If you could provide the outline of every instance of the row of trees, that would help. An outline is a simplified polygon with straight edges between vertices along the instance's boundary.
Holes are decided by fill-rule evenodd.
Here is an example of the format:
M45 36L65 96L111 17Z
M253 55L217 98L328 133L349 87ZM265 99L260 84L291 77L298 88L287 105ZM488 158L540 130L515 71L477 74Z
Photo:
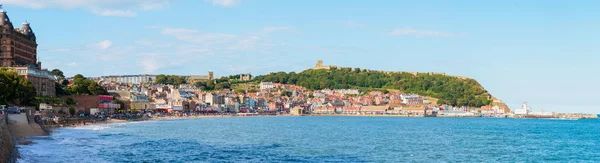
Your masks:
M55 91L57 96L72 95L106 95L109 93L97 83L95 81L85 78L82 74L78 74L73 77L72 85L69 87L69 81L65 79L64 73L60 69L55 69L51 71L57 78L55 85Z
M472 79L463 79L442 75L437 75L421 74L415 75L408 73L387 73L348 68L339 68L341 69L321 70L307 70L300 73L290 72L291 73L279 72L256 77L255 81L266 81L287 84L293 84L316 90L325 89L343 89L354 88L364 90L373 90L396 89L408 93L414 93L426 96L434 97L439 99L438 104L448 104L458 106L480 106L489 105L490 101L490 96L484 88L476 81Z
M42 99L47 99L42 97L38 97L35 88L28 80L14 71L2 68L0 71L0 104L5 105L11 104L26 105L35 105ZM57 96L70 95L104 95L109 93L95 82L86 78L80 74L76 75L73 79L73 85L69 87L69 81L66 80L62 71L56 69L52 71L57 77L57 82L54 83Z
M195 85L197 87L204 91L209 91L216 90L227 89L231 88L231 83L226 79L228 78L224 78L215 80L200 81L196 82Z
M183 76L171 75L167 75L161 74L156 76L156 80L155 83L160 84L170 84L174 85L187 84L187 78Z
M31 82L24 78L14 71L2 68L0 70L0 104L5 105L11 104L32 105L37 94L36 91Z
M67 92L72 95L107 95L108 93L104 88L94 81L86 78L82 75L78 74L73 77L73 81L72 86L66 88L66 92Z
M161 74L162 75L157 75L156 80L154 83L159 84L169 84L173 85L188 84L193 84L202 90L210 91L215 90L226 89L230 89L232 85L233 85L240 83L244 83L249 82L251 81L240 81L239 78L239 74L237 75L233 75L205 81L201 81L194 83L187 83L187 78L184 76L171 75L167 75Z

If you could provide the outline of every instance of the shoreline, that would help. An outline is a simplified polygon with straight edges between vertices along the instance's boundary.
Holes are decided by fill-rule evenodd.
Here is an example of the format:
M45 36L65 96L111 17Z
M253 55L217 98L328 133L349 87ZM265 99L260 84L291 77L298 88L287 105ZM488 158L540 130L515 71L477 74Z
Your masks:
M103 121L90 123L67 124L49 125L40 125L47 133L47 135L30 135L15 137L20 139L14 144L27 145L36 142L31 142L27 137L47 136L51 135L53 131L62 128L74 128L88 126L99 125L118 124L134 122L149 121L177 120L193 119L202 118L220 118L243 117L389 117L412 118L469 118L502 119L565 119L563 118L534 118L512 117L508 116L504 117L494 117L472 116L439 115L431 117L432 116L416 115L397 115L375 114L314 114L292 115L287 114L283 115L274 115L266 114L262 115L256 114L258 115L211 115L189 116L174 116L154 117L150 118L144 117L145 118L122 119L111 119L107 121ZM598 118L578 118L576 119L566 119L569 120L594 119ZM17 142L26 142L25 144Z
M143 118L121 119L111 119L107 121L103 121L92 123L87 122L84 124L72 124L45 125L41 125L43 128L51 131L58 128L67 128L88 126L98 124L113 124L134 122L147 121L176 120L186 119L209 118L220 118L243 117L392 117L415 118L483 118L506 119L562 119L560 118L550 118L544 117L536 118L514 117L509 116L501 117L470 116L443 115L432 116L416 115L400 115L378 114L313 114L293 115L285 114L283 115L258 114L254 115L211 115L189 116L173 116L155 117L149 118L145 117ZM596 118L576 118L579 119L598 119ZM40 136L38 135L32 135L35 136Z
M245 116L223 115L224 116L218 115L205 115L201 116L171 116L159 117L145 118L147 117L142 118L122 119L112 119L105 121L100 121L91 123L89 122L73 124L65 124L45 125L41 125L44 126L42 127L51 131L60 128L73 128L78 127L89 126L99 124L111 124L128 123L132 122L149 121L173 120L180 119L186 119L207 118L232 117L247 117ZM85 119L81 122L83 122L87 120L89 121L89 119ZM271 116L269 115L259 115L262 116Z

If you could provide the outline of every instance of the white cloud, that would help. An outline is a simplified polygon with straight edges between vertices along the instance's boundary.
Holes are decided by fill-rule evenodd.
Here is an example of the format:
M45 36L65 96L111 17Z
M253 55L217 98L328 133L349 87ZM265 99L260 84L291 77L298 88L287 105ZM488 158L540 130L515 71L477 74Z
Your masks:
M173 45L172 43L164 42L160 42L154 41L147 39L140 39L135 41L136 44L139 45L150 47L155 47L166 48L173 47Z
M168 0L164 0L150 1L146 0L141 3L140 6L142 10L153 10L160 9L164 8L164 7L169 5L170 1Z
M3 0L2 3L3 4L9 5L13 5L25 7L37 9L46 7L46 5L43 1L37 0Z
M78 64L75 62L70 62L72 63L68 63L67 66L72 67L76 67Z
M43 51L50 52L68 52L72 50L68 48L54 48L56 49L51 49L45 50Z
M108 49L112 44L113 43L109 40L105 40L101 41L97 43L91 45L89 46L94 48L103 50L104 49Z
M201 32L197 30L190 29L184 28L162 28L161 30L161 34L174 37L179 40L193 42L193 43L211 45L217 44L221 44L231 42L239 38L240 37L234 34L216 33Z
M349 21L346 21L342 22L342 25L348 28L358 28L363 27L366 25L362 23L357 21L347 20Z
M143 69L145 74L146 73L153 73L160 68L161 68L161 65L163 65L156 60L152 58L147 58L138 62L138 63Z
M449 37L456 36L455 34L437 31L425 30L420 30L414 29L410 27L407 27L403 28L395 29L390 32L389 31L389 35L396 36L411 36L409 35L416 36L420 36L445 37Z
M110 16L127 17L136 17L137 15L137 13L135 12L123 10L109 10L103 9L105 10L99 10L95 9L91 11L94 12L92 13L102 16Z
M218 5L220 6L229 7L234 6L239 4L239 0L205 0L210 2L214 5Z
M276 53L281 55L281 51L275 52L284 44L272 39L269 34L277 34L286 32L294 27L269 27L259 28L247 33L236 33L214 32L188 28L172 28L156 26L147 26L146 28L158 31L154 33L160 37L150 36L142 39L132 40L132 45L112 43L115 38L109 38L91 43L85 43L80 47L65 47L71 51L56 50L52 52L47 52L49 56L58 55L71 57L44 58L47 67L78 69L66 75L73 75L79 73L89 76L108 75L106 74L118 75L148 73L152 74L163 73L188 73L192 74L203 73L215 67L220 67L224 69L214 69L214 71L227 71L228 66L232 67L242 66L238 63L228 63L239 61L250 61L257 58L266 58ZM259 70L253 68L257 62L248 62L241 68L230 68L229 71L242 71ZM46 49L58 49L53 46ZM101 62L110 64L97 65Z
M285 26L272 26L268 27L263 27L263 32L270 33L272 32L283 31L295 29L293 27Z
M197 30L185 28L168 28L152 27L160 30L161 35L174 37L175 39L192 43L192 49L182 50L188 52L192 51L210 53L232 53L238 51L248 52L249 51L262 51L271 47L284 44L282 43L274 42L268 39L270 33L277 31L283 31L293 29L293 27L263 27L260 31L243 35L238 34L218 33L202 32Z
M136 10L152 10L164 8L166 6L173 0L3 0L1 4L19 6L37 9L46 8L56 8L71 9L80 8L85 9L95 14L103 16L135 17L137 14Z

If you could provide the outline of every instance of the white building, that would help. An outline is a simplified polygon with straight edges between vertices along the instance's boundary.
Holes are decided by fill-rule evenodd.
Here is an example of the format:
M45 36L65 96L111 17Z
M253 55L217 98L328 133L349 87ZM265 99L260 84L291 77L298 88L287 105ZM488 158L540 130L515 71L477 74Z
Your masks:
M401 94L400 96L403 104L422 104L424 103L424 99L418 95L416 94Z
M523 102L521 109L516 109L514 112L514 114L521 115L525 115L529 114L529 113L531 110L530 106L529 108L526 102L524 104Z
M266 89L271 89L275 87L273 83L271 82L261 82L260 84L260 88L261 90Z
M360 94L360 91L357 89L337 89L333 91L340 93L341 94L348 95L348 94L352 95L356 95Z
M95 79L99 79L100 81L109 82L119 83L130 84L152 83L156 81L156 75L142 74L139 75L116 75L106 76L102 76L98 78L92 78Z

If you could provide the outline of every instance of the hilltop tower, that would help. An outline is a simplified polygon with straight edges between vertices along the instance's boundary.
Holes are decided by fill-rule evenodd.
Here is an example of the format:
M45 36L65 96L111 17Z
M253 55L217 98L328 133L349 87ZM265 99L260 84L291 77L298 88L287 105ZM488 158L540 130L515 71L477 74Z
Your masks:
M316 68L321 67L323 67L323 60L318 60L316 66L315 65Z
M208 74L208 78L209 80L213 80L214 78L213 74L214 75L215 74L211 71L209 71Z

